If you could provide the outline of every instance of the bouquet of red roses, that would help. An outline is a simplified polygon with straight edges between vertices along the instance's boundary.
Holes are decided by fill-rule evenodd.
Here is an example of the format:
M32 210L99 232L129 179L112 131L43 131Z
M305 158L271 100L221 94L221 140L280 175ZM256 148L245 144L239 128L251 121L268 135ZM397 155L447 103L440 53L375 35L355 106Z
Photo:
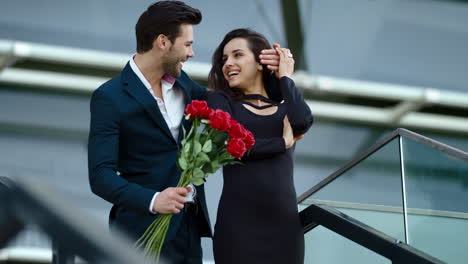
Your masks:
M247 151L251 149L255 142L253 134L242 125L235 120L231 118L230 114L219 109L214 110L208 107L206 101L193 100L185 109L185 119L193 120L193 124L188 133L183 129L184 137L181 143L182 147L179 151L177 164L182 172L177 187L186 187L190 183L197 186L203 184L208 175L218 170L221 166L239 163L238 159L242 158ZM154 255L159 262L159 257L168 229L172 214L160 214L148 228L142 236L136 243L138 248L143 247L146 255Z

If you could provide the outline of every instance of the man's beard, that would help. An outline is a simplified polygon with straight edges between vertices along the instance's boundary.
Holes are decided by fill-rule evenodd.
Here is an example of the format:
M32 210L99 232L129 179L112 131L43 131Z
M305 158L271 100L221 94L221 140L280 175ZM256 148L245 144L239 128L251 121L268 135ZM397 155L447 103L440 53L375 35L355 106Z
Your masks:
M162 68L165 73L171 76L176 78L180 77L181 73L181 71L179 68L179 64L180 60L175 57L172 57L168 56L166 60L162 63Z

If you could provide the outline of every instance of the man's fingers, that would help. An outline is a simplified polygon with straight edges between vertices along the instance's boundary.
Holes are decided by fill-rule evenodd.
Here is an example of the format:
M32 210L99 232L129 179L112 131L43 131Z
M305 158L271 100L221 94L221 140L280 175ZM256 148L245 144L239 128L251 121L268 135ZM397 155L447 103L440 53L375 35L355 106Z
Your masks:
M267 65L267 68L272 71L278 71L279 69L279 67L277 66Z
M280 44L276 43L273 43L272 47L273 45L273 49L280 48Z
M175 191L176 193L185 197L186 196L188 192L187 188L179 187L174 189L176 190Z
M260 57L261 60L278 60L279 58L279 57L276 53L275 51L275 54L261 54Z
M277 50L275 49L266 49L262 50L260 55L277 55Z
M175 208L180 210L184 208L184 204L180 203L175 203Z
M174 198L174 202L175 200L176 202L184 204L186 202L186 198L183 196L177 196Z
M277 60L262 60L264 59L260 60L261 64L270 65L277 66L279 65L279 61Z
M187 192L191 192L192 191L192 187L191 186L187 186L186 188Z

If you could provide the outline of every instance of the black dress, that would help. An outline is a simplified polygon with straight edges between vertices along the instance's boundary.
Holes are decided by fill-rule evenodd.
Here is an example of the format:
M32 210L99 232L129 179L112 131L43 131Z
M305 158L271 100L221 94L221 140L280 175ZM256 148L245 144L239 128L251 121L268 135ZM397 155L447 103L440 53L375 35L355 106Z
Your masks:
M297 209L296 196L293 180L293 148L286 149L283 137L283 119L287 113L295 135L304 134L312 124L312 115L300 92L296 88L293 81L286 77L282 77L278 82L277 87L267 87L270 97L277 95L278 107L276 113L269 115L258 115L245 108L246 101L233 99L222 91L213 92L208 98L209 106L215 109L221 109L230 113L232 117L242 124L254 134L256 142L248 156L243 158L242 164L227 166L223 168L224 185L219 204L213 241L215 263L219 264L232 263L269 263L303 263L304 253L304 236ZM272 100L257 95L248 97L259 99L274 104Z

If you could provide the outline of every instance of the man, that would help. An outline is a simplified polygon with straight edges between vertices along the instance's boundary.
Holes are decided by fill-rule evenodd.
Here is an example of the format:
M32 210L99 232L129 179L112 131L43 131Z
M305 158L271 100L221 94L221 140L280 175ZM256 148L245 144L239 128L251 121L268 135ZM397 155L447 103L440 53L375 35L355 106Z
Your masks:
M190 122L183 119L185 105L196 99L204 99L206 90L188 77L182 70L183 63L193 56L193 25L200 24L202 17L200 11L178 1L161 1L150 6L140 17L136 25L137 54L132 57L119 75L105 83L94 92L91 99L91 119L88 152L89 178L92 191L99 196L113 204L109 218L111 230L117 226L125 231L136 241L159 214L173 214L172 219L161 255L168 263L202 263L201 236L212 236L203 187L174 188L179 181L180 173L176 165L177 155L182 137L181 127L190 128ZM263 57L271 69L275 69L279 60L274 50L268 50ZM191 194L196 193L195 199Z

